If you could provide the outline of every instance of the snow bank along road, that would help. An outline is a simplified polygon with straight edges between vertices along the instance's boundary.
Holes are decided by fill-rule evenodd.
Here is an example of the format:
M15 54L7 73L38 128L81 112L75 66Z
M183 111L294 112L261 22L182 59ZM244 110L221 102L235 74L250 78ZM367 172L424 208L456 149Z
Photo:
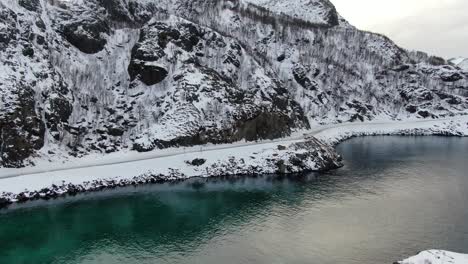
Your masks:
M465 135L468 135L468 116L460 116L451 118L432 120L392 121L380 122L354 123L345 123L332 125L316 126L309 130L299 132L294 134L290 137L273 140L268 140L256 142L240 142L231 144L211 145L207 145L182 148L174 148L166 149L145 153L138 153L132 151L109 154L106 156L98 155L92 155L79 159L73 159L64 163L60 163L38 162L39 166L14 169L8 169L4 168L0 169L0 180L5 179L28 175L44 174L54 172L61 172L65 174L70 171L79 169L109 166L120 164L128 164L138 161L148 161L162 159L169 157L180 156L186 155L191 153L210 152L210 156L220 152L243 152L243 148L261 147L281 143L289 143L303 140L308 136L314 136L326 142L332 142L346 134L354 133L385 134L397 133L402 130L419 129L428 129L438 127L447 127L447 124L455 122L461 124L465 124Z

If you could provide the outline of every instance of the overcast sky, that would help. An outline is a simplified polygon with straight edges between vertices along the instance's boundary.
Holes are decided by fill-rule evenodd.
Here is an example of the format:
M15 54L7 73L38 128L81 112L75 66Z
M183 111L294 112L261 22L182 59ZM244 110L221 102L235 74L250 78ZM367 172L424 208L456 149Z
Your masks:
M468 0L331 0L335 5L340 14L348 20L353 25L361 29L382 33L388 36L401 46L408 49L416 50L420 50L447 58L462 56L468 57Z

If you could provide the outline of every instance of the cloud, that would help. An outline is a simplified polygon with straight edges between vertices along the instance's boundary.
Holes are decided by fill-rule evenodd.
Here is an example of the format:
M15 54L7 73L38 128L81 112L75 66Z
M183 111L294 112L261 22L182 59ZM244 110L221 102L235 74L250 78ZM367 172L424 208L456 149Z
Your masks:
M429 53L445 57L468 56L468 16L465 14L468 9L468 1L464 0L332 0L340 13L354 25L362 29L382 33L388 36L401 46L408 49L425 51Z

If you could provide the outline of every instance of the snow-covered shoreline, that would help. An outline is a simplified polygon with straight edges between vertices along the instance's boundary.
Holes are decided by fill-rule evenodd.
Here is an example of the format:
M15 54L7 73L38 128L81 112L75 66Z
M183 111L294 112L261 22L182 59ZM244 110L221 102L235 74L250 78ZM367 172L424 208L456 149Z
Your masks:
M468 255L441 250L429 250L421 252L417 255L396 263L394 264L425 264L429 263L434 264L443 264L447 263L454 264L464 264L468 263Z
M150 154L136 155L124 154L128 159L98 159L92 156L84 159L81 163L58 164L52 165L43 163L38 168L0 169L0 208L14 202L21 202L37 199L46 199L66 195L131 185L179 180L195 177L212 177L226 175L293 173L327 170L339 167L339 158L330 146L356 136L379 135L425 135L468 136L468 115L449 119L395 122L352 123L315 127L304 134L296 134L289 138L255 143L242 143L226 145L196 147L167 151L160 155Z
M421 120L413 121L391 122L381 122L359 123L344 124L343 126L334 126L312 134L313 136L326 143L332 145L338 144L350 138L360 136L398 135L405 136L428 136L432 135L441 136L455 136L464 137L468 136L468 116L457 117L437 120Z

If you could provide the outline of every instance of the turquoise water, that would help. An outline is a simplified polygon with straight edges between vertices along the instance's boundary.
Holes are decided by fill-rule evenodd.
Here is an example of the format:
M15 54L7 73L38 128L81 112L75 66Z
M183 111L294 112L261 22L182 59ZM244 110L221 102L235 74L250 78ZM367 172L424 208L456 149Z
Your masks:
M435 137L369 137L352 139L340 145L337 150L344 156L345 168L325 174L310 174L293 177L277 177L194 179L180 183L127 188L51 201L35 202L0 211L0 263L68 263L295 263L341 263L362 264L391 263L424 249L437 248L468 252L468 139Z

